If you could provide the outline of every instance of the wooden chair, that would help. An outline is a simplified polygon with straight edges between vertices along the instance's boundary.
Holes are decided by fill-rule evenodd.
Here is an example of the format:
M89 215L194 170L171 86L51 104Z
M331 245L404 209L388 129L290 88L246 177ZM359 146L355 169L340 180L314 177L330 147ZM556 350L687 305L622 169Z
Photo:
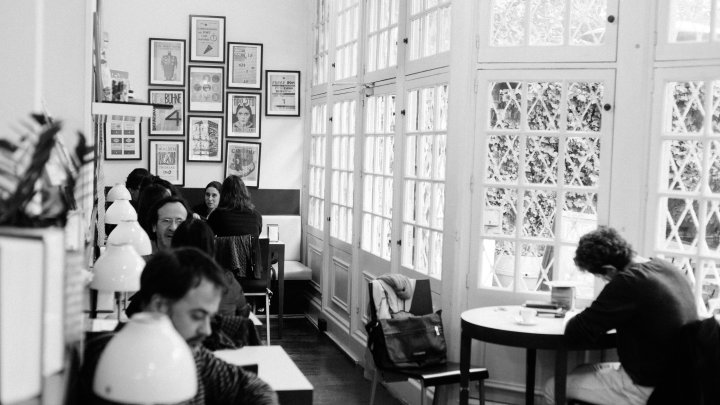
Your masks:
M395 369L391 370L383 369L375 364L371 392L370 405L374 404L375 395L378 382L381 378L383 382L397 382L412 379L419 380L421 387L421 396L420 405L424 404L427 388L450 384L460 384L460 372L459 363L453 362L448 362L443 365L399 370ZM415 315L423 315L432 313L432 300L429 280L424 278L416 280L409 312ZM480 404L484 404L483 391L483 380L489 377L488 369L484 368L470 367L470 381L478 381L480 385ZM373 296L373 281L369 285L369 310L372 322L377 320L376 308ZM433 404L438 404L437 387L433 397Z

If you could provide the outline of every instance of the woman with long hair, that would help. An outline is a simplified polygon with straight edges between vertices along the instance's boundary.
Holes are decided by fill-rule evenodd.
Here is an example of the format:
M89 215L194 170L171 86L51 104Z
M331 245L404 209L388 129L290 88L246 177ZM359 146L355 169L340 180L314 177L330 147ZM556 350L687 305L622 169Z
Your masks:
M212 181L206 185L204 192L204 198L203 202L193 207L193 212L198 215L201 219L206 220L210 215L218 206L222 189L222 185L217 181Z
M242 180L239 176L231 175L224 180L222 186L222 190L218 207L208 219L208 223L211 227L217 236L260 235L262 227L262 216L255 208L254 204L252 203L250 193Z

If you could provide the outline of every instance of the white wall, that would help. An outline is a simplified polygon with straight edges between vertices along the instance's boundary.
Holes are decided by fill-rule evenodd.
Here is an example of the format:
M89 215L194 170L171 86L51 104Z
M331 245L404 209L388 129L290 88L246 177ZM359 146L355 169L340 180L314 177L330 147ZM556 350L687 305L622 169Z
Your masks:
M226 16L226 41L263 43L263 70L301 70L302 97L306 90L310 73L307 68L311 19L306 1L263 0L152 0L99 0L103 28L109 35L108 61L110 68L129 72L131 85L136 97L147 99L148 81L148 38L189 39L189 14ZM260 188L275 189L300 189L302 182L302 134L306 116L304 102L300 117L261 117L261 139L239 139L261 143ZM203 187L211 180L223 181L224 163L207 163L185 162L185 187ZM143 125L143 160L106 162L104 166L105 185L123 181L134 167L148 167L147 125ZM263 71L263 105L265 83ZM172 139L155 136L151 139Z

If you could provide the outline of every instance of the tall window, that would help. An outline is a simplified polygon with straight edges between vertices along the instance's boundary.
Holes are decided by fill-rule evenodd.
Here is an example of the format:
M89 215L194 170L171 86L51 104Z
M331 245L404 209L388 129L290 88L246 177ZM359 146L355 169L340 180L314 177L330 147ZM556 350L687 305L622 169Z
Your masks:
M387 260L391 258L393 199L393 176L395 121L395 95L379 95L367 98L365 109L366 110L363 173L363 208L361 249Z
M322 231L324 227L325 185L326 134L327 108L326 104L317 104L312 106L311 129L310 143L311 143L309 166L309 196L308 225Z
M449 51L450 47L451 15L451 7L450 0L409 0L410 6L410 16L408 37L409 50L408 57L410 61L435 55L444 52Z
M313 28L314 44L313 74L312 85L318 85L327 83L328 78L327 74L328 70L328 40L330 31L329 26L330 21L329 4L329 0L316 0L315 24Z
M369 0L367 3L367 18L366 22L367 44L366 72L372 72L390 67L396 66L397 62L398 15L399 5L399 0Z
M359 0L341 0L336 3L338 8L336 24L335 73L335 80L339 80L357 75L358 55L359 10Z
M407 93L405 155L403 175L404 196L401 265L437 279L441 279L444 210L445 200L445 177L447 130L448 87L446 83L412 90Z
M520 292L548 290L544 282L555 280L572 280L580 283L577 296L589 298L593 295L593 275L580 273L573 264L572 257L579 236L597 226L598 208L603 177L607 177L601 170L601 158L608 160L609 145L612 125L603 116L603 102L612 96L607 94L612 89L611 74L602 71L560 72L551 73L525 72L526 79L511 78L508 73L487 74L487 80L481 80L482 98L477 104L488 109L482 113L482 156L481 195L484 219L481 261L482 271L480 286Z
M343 100L335 103L333 107L332 124L332 132L331 199L330 203L331 215L330 235L340 240L348 243L352 243L353 205L354 185L353 181L354 165L355 128L356 100Z

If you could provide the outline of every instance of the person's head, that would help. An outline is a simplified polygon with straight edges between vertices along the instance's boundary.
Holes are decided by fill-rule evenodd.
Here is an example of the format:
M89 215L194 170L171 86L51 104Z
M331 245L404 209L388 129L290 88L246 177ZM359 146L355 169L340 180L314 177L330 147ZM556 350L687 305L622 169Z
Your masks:
M220 199L219 207L229 209L240 208L244 210L250 210L254 209L254 205L251 200L249 191L240 177L235 175L229 175L224 181L222 185L222 191Z
M157 245L159 251L171 248L172 238L177 227L191 215L191 211L188 207L185 201L181 198L170 196L159 201L151 208L149 218Z
M142 188L138 199L138 208L137 206L138 221L141 226L152 239L153 231L153 223L150 218L152 209L157 202L163 199L171 196L171 191L163 186L162 185L153 183Z
M205 186L204 201L210 212L218 206L220 198L222 187L220 183L216 181L212 181Z
M127 315L132 316L134 312L140 311L159 312L167 315L175 328L190 346L198 346L211 332L210 321L218 310L223 291L226 287L225 279L222 270L210 256L193 247L183 247L156 253L147 262L140 278L140 289L133 299L132 311L128 308Z
M177 227L172 237L171 244L173 248L188 246L198 248L212 257L215 255L215 238L214 233L208 224L204 221L190 217Z
M144 178L140 186L140 193L147 187L151 185L156 184L168 189L173 196L177 196L180 194L176 187L166 180L158 176L152 174L145 178Z
M136 168L131 171L127 177L126 182L126 187L130 192L133 200L138 201L140 189L143 179L151 175L147 169L141 168Z
M235 117L237 122L243 127L252 127L254 120L254 116L252 111L250 107L246 105L239 104L235 111Z
M625 268L632 260L634 253L630 244L622 238L618 232L612 228L604 226L599 226L601 227L584 235L580 238L574 259L575 265L581 269L604 279L610 279L619 271Z

